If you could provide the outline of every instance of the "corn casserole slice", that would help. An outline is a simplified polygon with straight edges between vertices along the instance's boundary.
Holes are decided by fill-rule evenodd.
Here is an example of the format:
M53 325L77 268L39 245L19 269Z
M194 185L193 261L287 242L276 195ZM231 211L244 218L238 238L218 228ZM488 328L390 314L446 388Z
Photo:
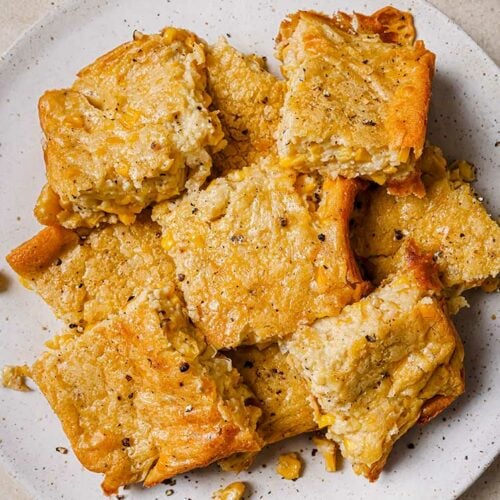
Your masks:
M186 188L196 188L204 182L211 169L211 154L223 145L223 134L216 112L209 111L210 98L206 91L205 48L191 32L174 28L166 28L160 34L146 35L136 32L133 41L119 46L79 72L77 80L70 89L47 91L39 101L40 122L46 139L44 149L48 184L39 198L35 212L41 223L53 225L57 221L65 227L93 227L102 222L132 223L137 213L149 205L177 195Z
M356 181L340 179L335 181L308 176L297 176L293 171L280 169L276 158L271 156L250 167L230 172L224 177L213 180L205 190L191 193L174 204L166 202L155 207L152 217L162 225L164 235L162 244L174 261L190 317L205 336L208 343L219 349L274 340L293 332L300 323L336 313L346 304L359 299L367 285L363 282L351 253L347 227L354 197L359 188Z
M245 56L229 44L225 38L220 38L218 42L207 49L208 90L213 100L212 107L218 111L227 144L223 149L214 155L214 164L220 173L253 164L261 157L276 151L276 133L279 122L279 117L284 95L284 82L278 79L267 71L265 59L254 54Z
M73 330L56 338L49 343L50 349L33 364L32 375L59 418L76 455L83 465L91 471L104 473L103 491L108 494L116 493L119 486L143 481L145 486L152 486L174 475L206 465L237 452L256 451L263 445L255 429L261 411L251 403L253 396L227 358L216 354L214 348L207 349L190 326L181 297L172 284L159 290L144 292L129 303L125 310L77 334Z
M373 481L377 479L396 440L416 423L428 421L445 408L464 391L463 364L463 346L437 295L440 286L429 260L410 252L404 269L390 278L371 294L354 304L346 306L338 317L320 319L311 326L301 327L285 344L303 376L308 379L319 408L317 419L319 426L327 426L327 437L339 443L343 455L350 460L356 473L364 475Z
M444 286L458 291L480 285L490 278L495 278L500 272L500 227L488 214L481 202L475 195L470 183L474 176L473 168L465 162L461 161L448 166L440 149L434 146L427 146L419 163L426 189L426 196L420 200L414 197L397 198L389 195L381 188L369 189L360 194L353 212L351 239L354 251L361 259L371 278L378 284L404 262L405 242L411 238L423 251L433 254Z
M415 32L411 15L388 6L368 17L357 13L350 16L341 12L331 17L312 12L300 11L282 22L277 40L277 53L287 85L278 136L278 149L283 165L307 171L318 169L333 176L339 175L350 178L360 176L382 184L388 183L389 189L396 194L424 194L414 162L420 157L424 144L434 62L434 55L426 49L422 41L414 42Z
M313 407L309 400L311 396L307 381L292 363L288 361L288 354L281 352L277 344L273 344L260 350L257 346L245 346L226 353L246 384L255 396L257 404L262 411L262 415L257 426L257 431L266 445L301 434L316 430L317 426L314 416ZM223 470L238 472L249 467L257 453L253 452L234 455L218 462Z
M100 321L125 308L128 302L145 290L152 290L166 286L175 281L175 269L172 261L161 247L161 228L144 213L130 226L119 223L79 234L74 231L57 226L47 227L33 238L10 253L6 258L11 266L21 277L24 284L38 293L54 311L55 315L73 328L83 327Z

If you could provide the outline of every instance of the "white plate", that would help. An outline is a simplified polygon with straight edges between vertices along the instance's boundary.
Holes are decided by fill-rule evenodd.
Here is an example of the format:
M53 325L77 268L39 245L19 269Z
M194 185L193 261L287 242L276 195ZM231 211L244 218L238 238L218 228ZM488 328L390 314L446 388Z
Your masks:
M70 85L77 70L116 45L130 38L134 28L153 33L168 24L189 28L211 42L221 34L231 34L231 44L244 51L255 51L268 57L275 72L278 68L273 59L273 38L284 15L300 8L333 11L339 9L371 12L384 5L387 1L264 1L142 0L88 1L68 3L30 30L3 58L0 68L0 216L2 223L0 243L0 365L33 361L42 349L42 343L60 328L43 302L22 287L2 259L8 251L34 234L38 228L31 210L45 178L36 105L38 98L45 89ZM456 318L458 328L465 342L467 373L467 394L432 424L414 429L396 445L385 471L375 485L353 474L348 463L336 474L324 473L321 456L311 457L311 443L304 437L277 444L261 455L252 471L238 476L250 485L254 498L380 498L389 499L412 498L454 498L473 482L499 452L500 394L499 373L500 345L499 322L492 320L497 297L476 292L469 295L471 306ZM498 136L498 104L500 100L497 67L468 36L436 9L421 1L400 1L397 7L414 12L419 35L437 55L437 73L435 77L430 125L430 139L444 148L450 158L468 158L479 167L477 188L494 214L498 214L499 202L494 190L500 182ZM83 470L71 451L65 456L55 451L56 446L68 446L68 442L47 403L38 391L27 394L0 389L0 464L15 477L20 486L36 499L100 499L100 476ZM165 490L173 487L175 498L209 498L212 491L234 480L232 474L220 474L215 467L179 477L175 486L160 486L147 491L135 486L125 492L127 498L151 499L165 496ZM276 456L284 450L300 450L306 462L305 474L297 482L281 481L273 470Z

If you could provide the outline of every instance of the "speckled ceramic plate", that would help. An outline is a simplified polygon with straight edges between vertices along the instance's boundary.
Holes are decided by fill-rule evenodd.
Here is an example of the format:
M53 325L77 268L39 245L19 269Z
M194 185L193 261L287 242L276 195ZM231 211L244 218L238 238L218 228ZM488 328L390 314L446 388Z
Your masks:
M12 248L33 235L38 228L31 211L45 176L36 106L37 99L45 89L70 85L77 69L129 38L135 28L152 33L169 24L189 28L210 41L227 32L236 48L267 55L275 72L278 68L273 59L273 38L284 15L297 9L373 11L385 5L386 1L307 1L293 0L269 1L137 0L109 1L86 0L69 2L25 34L3 59L0 68L0 213L2 224L0 243L0 364L32 362L41 351L43 342L60 328L47 308L35 295L23 289L2 258ZM476 292L468 296L471 306L455 319L466 346L467 394L430 425L413 429L396 446L381 478L374 485L354 475L347 463L338 474L325 473L320 455L313 457L307 436L276 444L260 456L252 470L238 477L248 483L253 498L303 498L452 499L472 483L499 452L500 396L499 371L500 347L499 322L492 320L498 297ZM397 7L413 11L420 36L438 56L430 123L430 140L443 147L449 158L467 158L476 164L480 173L476 187L494 214L498 214L499 200L494 191L500 187L498 135L498 105L500 98L497 68L464 32L431 6L421 1L400 1ZM64 456L56 451L57 446L69 446L58 422L41 394L36 390L28 394L0 389L0 472L8 471L22 492L35 499L99 499L101 476L83 470L71 451ZM167 489L173 489L173 498L210 498L210 493L235 478L221 473L214 467L178 477L175 486L160 486L147 491L135 486L124 492L126 498L148 499L163 498ZM307 464L302 478L295 482L280 480L274 472L275 457L284 450L300 451Z

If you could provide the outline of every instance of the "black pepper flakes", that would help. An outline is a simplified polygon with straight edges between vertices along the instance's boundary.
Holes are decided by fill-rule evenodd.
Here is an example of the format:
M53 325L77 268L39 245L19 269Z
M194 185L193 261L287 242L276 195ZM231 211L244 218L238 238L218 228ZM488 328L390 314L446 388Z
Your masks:
M57 258L55 264L56 266L60 266L62 264L62 260L59 258Z
M185 280L185 275L183 273L179 273L177 277L178 277L178 281L182 282L183 281Z
M280 217L280 226L282 227L286 227L288 225L288 221L287 218L283 217Z
M326 238L325 234L321 233L319 234L318 235L318 239L323 242L327 239Z
M135 297L136 296L132 295L128 297L127 302L129 302L135 298Z
M185 362L182 362L179 368L180 372L182 372L183 373L188 371L190 367L189 363Z
M246 360L243 366L245 367L243 368L253 368L254 365L252 361L248 360Z
M59 446L55 448L58 453L64 454L64 455L68 453L68 449L64 447Z
M365 338L368 342L373 343L371 342L376 342L376 338L375 336L367 335L366 334Z
M362 123L367 126L374 126L378 125L372 120L363 120L363 122Z
M244 236L239 234L238 234L231 236L230 239L232 242L241 243L245 240Z
M397 229L394 232L394 238L399 241L403 239L404 238L404 234L401 230Z
M74 323L71 323L68 325L70 329L78 328L77 327L78 325Z
M131 438L123 438L121 442L124 447L129 447L131 446L130 439Z
M131 381L132 380L132 376L131 376L128 374L126 374L125 377L127 381Z
M408 449L415 449L415 445L413 443L409 443L407 446Z

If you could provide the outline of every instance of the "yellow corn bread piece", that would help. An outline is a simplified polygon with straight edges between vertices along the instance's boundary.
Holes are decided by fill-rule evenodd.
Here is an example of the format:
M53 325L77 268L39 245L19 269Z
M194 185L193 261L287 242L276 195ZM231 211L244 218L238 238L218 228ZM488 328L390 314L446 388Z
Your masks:
M206 91L205 51L203 44L189 31L167 27L160 34L146 35L136 32L133 41L122 45L101 57L78 73L78 78L70 89L47 91L39 101L39 116L46 140L44 149L48 184L41 195L35 212L42 224L54 224L54 219L66 227L93 227L102 222L133 222L135 215L150 204L178 195L186 187L195 188L202 184L211 171L210 153L223 145L223 133L216 113L207 110L211 100Z
M338 317L320 319L312 325L302 327L286 343L292 358L311 385L311 391L316 399L323 417L317 416L320 425L327 425L327 437L339 443L343 455L353 463L354 471L376 481L385 463L395 441L419 420L426 422L445 408L464 391L463 370L463 347L453 326L435 293L439 291L430 264L414 254L410 254L405 269L359 302L345 307Z
M459 291L479 285L490 277L494 277L500 273L500 227L488 214L471 187L466 181L474 179L472 169L464 162L455 163L448 167L440 149L434 146L427 146L419 162L427 195L421 200L412 197L398 198L388 195L384 189L377 188L365 191L359 195L353 215L351 240L355 253L361 258L370 277L378 284L404 262L405 242L410 239L426 252L433 254L444 286Z
M132 225L126 226L121 223L93 230L89 234L80 236L75 232L58 226L48 227L33 238L10 253L6 258L11 266L22 278L24 283L39 294L49 305L56 315L74 328L95 323L124 308L129 300L144 290L153 290L167 285L175 280L174 263L161 247L161 228L145 213Z
M226 353L246 384L254 394L262 411L262 416L259 422L258 431L264 441L268 444L307 432L314 431L317 427L314 418L313 410L309 402L310 393L307 382L293 365L288 362L288 354L282 353L277 345L273 344L263 349L255 347L242 347Z
M224 149L214 155L214 164L220 173L250 165L269 152L276 150L276 132L279 121L279 115L284 95L284 82L279 80L267 71L265 60L257 55L244 55L229 44L226 39L221 38L216 44L209 47L207 53L208 90L213 100L212 108L218 110L227 143Z
M177 273L183 277L180 284L186 300L190 317L212 345L218 349L273 340L293 332L300 323L336 313L346 304L359 299L366 287L351 256L347 225L354 197L358 189L357 182L340 179L336 181L297 178L294 172L280 170L275 157L269 157L254 166L231 172L226 177L216 179L203 191L189 194L176 204L165 203L155 206L152 217L162 225L164 233L162 244L174 261Z
M257 429L265 444L269 444L317 429L312 406L309 401L310 393L307 382L298 371L288 360L288 355L281 352L276 343L262 349L253 346L240 348L225 353L232 361L233 365L241 375L244 382L255 396L262 413ZM245 453L232 456L218 463L223 470L238 472L249 467L255 457L256 453Z
M313 12L300 11L282 22L277 40L277 54L282 63L282 71L288 83L278 135L278 149L283 166L309 171L313 169L350 178L361 176L381 184L394 183L394 191L400 194L414 193L420 196L424 194L414 167L415 159L421 155L424 144L434 58L421 41L414 42L414 31L412 15L388 6L370 16L342 13L329 17Z
M252 396L227 358L216 354L213 349L206 350L203 343L191 329L180 294L171 285L159 290L144 292L129 303L125 310L87 329L80 335L70 332L48 343L52 349L41 356L33 366L32 375L59 418L77 457L87 469L106 474L102 486L105 493L112 494L122 485L143 481L145 486L151 486L177 474L203 466L236 452L255 451L261 447L261 441L254 429L261 411L250 403Z

